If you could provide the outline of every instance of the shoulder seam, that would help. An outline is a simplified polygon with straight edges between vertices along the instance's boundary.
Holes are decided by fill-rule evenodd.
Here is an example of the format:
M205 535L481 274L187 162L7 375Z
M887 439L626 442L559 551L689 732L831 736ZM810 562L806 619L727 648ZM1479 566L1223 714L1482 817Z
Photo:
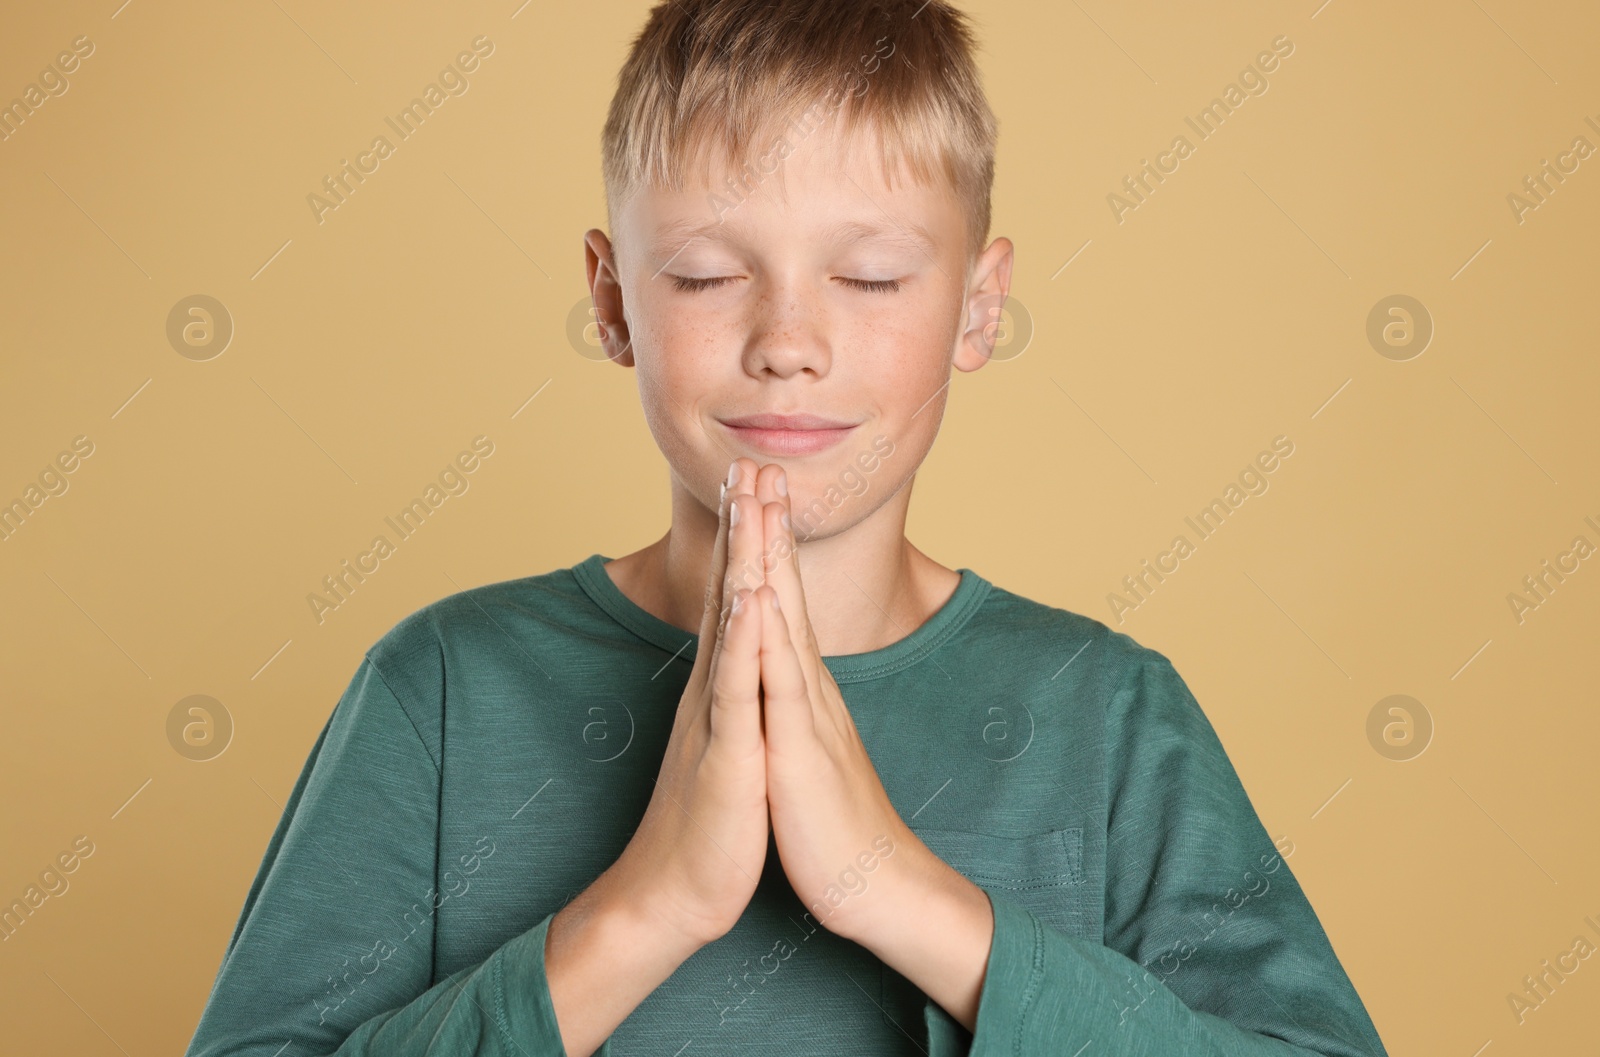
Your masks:
M434 769L437 777L442 775L440 764L420 732L407 704L391 685L373 656L370 648L364 655L365 661L371 665L373 671L396 702Z
M1127 671L1102 703L1101 732L1104 754L1100 768L1101 782L1100 803L1106 807L1107 843L1111 841L1111 776L1114 765L1111 756L1111 739L1105 735L1110 730L1113 719L1111 705L1129 683L1144 671L1146 664L1151 663L1151 655L1157 652L1141 646L1139 651L1131 655ZM1107 884L1111 880L1108 869Z

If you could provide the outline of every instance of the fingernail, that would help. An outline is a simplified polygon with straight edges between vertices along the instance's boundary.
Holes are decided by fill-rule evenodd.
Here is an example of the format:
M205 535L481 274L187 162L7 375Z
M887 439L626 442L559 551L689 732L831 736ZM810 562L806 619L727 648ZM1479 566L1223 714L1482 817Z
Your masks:
M739 482L740 470L737 460L733 460L730 464L729 472L726 483L726 486L731 488Z
M776 481L776 490L780 495L787 496L788 494L786 479L786 475L781 469L779 475Z
M772 598L772 606L774 610L781 610L779 594L775 591Z
M735 593L732 601L731 608L732 614L738 614L742 608L742 602L740 593Z
M790 515L786 512L781 513L781 523L786 531L792 531L792 525Z
M719 509L725 500L727 487L726 482L719 484Z
M739 519L739 507L736 501L730 506L729 517L729 521L730 527L736 525Z

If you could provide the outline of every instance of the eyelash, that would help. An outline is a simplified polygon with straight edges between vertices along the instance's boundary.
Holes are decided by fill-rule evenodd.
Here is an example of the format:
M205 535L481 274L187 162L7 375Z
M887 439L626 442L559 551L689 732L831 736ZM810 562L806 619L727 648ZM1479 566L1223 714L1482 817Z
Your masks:
M731 277L718 277L701 279L678 276L674 276L674 285L680 291L693 292L719 286L731 280ZM892 293L899 290L900 284L898 280L873 281L842 277L843 282L857 289L870 292Z

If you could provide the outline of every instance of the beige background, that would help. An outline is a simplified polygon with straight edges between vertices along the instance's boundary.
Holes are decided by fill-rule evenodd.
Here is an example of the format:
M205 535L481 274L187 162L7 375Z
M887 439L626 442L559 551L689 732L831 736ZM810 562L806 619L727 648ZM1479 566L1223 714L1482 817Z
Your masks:
M1589 558L1519 624L1507 596L1582 536L1600 545L1594 299L1600 156L1519 221L1506 197L1579 135L1600 148L1596 9L1576 2L1116 4L972 1L1001 136L994 230L1018 244L1011 324L1031 317L1033 336L976 374L955 376L943 433L919 476L909 535L936 558L1031 597L1102 619L1173 658L1216 726L1270 831L1294 842L1294 866L1393 1054L1587 1053L1600 1022L1600 961L1586 963L1519 1026L1506 998L1582 935L1600 944L1594 641L1600 615L1600 559ZM18 498L79 435L94 451L0 548L0 640L4 651L0 902L15 899L81 834L96 850L0 950L0 1020L14 1052L168 1055L186 1046L269 835L309 748L366 647L407 613L454 590L642 547L666 528L666 467L641 419L633 377L569 340L568 314L585 300L581 232L604 222L597 141L616 70L647 3L321 7L298 0L223 5L110 1L9 9L0 38L0 103L14 98L82 34L95 50L0 147L6 253L1 260L0 502ZM496 445L469 484L319 625L305 599L480 433ZM480 34L495 45L469 81L320 225L305 199ZM1279 434L1295 451L1141 606L1117 623L1106 596L1157 554ZM224 352L201 361L178 354L165 329L172 308L193 293L220 300L236 329ZM198 763L168 742L168 714L194 693L221 701L235 725L225 753ZM1203 143L1185 124L1281 34L1294 53ZM1369 312L1396 293L1420 300L1437 328L1428 347L1380 351L1366 337ZM1400 693L1435 727L1422 755L1389 760L1367 733L1373 707ZM1106 196L1181 133L1197 148L1147 201L1117 222Z

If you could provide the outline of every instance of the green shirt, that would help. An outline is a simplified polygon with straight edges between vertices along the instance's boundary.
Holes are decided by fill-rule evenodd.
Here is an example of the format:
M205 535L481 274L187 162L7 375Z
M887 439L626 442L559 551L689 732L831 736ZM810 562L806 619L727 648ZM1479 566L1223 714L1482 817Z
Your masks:
M790 887L772 843L756 893L732 931L695 953L620 1024L598 1054L668 1056L764 1052L1062 1057L1106 1055L1386 1055L1378 1035L1306 897L1260 821L1209 721L1167 658L1097 620L1014 595L963 567L955 594L913 633L879 650L826 658L891 801L921 841L989 894L996 924L973 1034L867 949L819 927ZM369 649L310 752L248 894L188 1054L199 1055L430 1054L559 1057L564 1054L544 973L544 943L551 916L617 859L644 814L699 641L649 613L620 593L596 553L573 567L467 590L411 613Z

